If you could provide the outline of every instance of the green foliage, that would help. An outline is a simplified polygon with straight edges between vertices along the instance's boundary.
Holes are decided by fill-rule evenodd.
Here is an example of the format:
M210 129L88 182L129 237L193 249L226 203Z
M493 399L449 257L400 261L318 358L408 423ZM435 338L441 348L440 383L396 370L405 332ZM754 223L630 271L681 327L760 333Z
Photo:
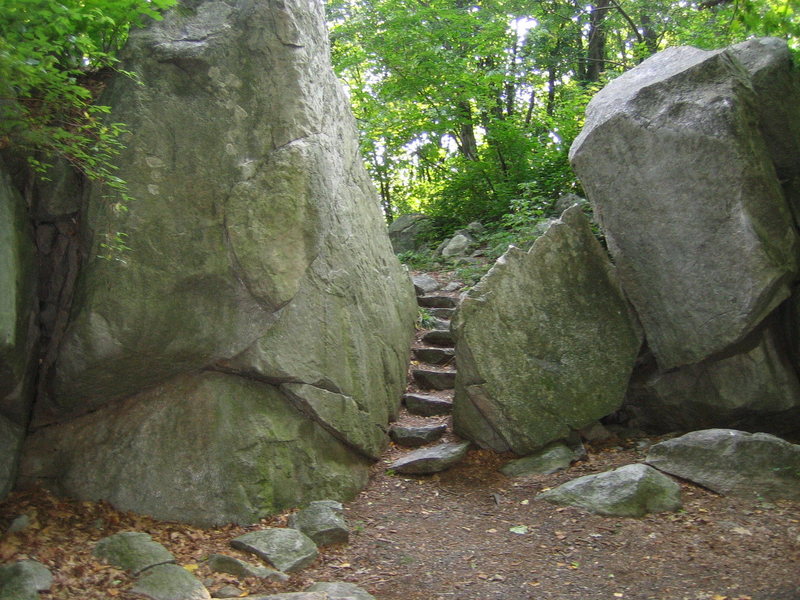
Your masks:
M121 150L120 136L126 131L124 124L107 122L108 107L95 105L93 101L104 85L98 73L116 66L115 53L125 41L130 27L142 25L147 18L159 19L162 11L174 4L175 0L4 0L0 16L0 147L11 147L25 154L34 170L43 173L55 158L65 159L91 179L105 183L112 191L113 203L120 207L128 202L125 182L115 175L112 160ZM120 247L125 245L113 238L110 243Z
M429 309L423 307L419 307L416 321L415 325L418 330L425 329L432 329L436 323L436 319L431 313Z
M435 270L441 266L441 261L436 258L430 250L422 250L418 251L410 251L398 254L398 259L410 269L414 270L427 271Z
M568 162L568 149L582 127L585 105L604 83L669 45L689 44L712 49L756 35L778 35L799 52L800 16L796 0L711 0L680 2L649 0L586 4L556 0L538 2L438 0L409 3L402 0L328 0L334 67L350 88L353 107L363 134L363 152L388 216L404 212L421 212L439 217L450 231L475 219L487 224L502 223L506 215L518 215L518 198L535 198L546 205L566 193L582 193Z

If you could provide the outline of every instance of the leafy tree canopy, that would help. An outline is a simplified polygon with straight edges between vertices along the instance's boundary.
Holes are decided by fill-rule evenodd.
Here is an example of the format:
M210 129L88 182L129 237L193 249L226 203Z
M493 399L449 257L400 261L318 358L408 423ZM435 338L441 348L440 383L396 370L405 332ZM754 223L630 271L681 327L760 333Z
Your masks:
M125 182L114 175L111 159L120 149L119 135L124 131L124 124L104 122L103 116L110 108L92 103L102 87L97 75L103 69L116 67L117 61L115 55L127 38L129 29L143 24L148 19L160 19L162 11L175 4L175 0L3 0L0 16L0 147L12 147L26 154L32 166L42 172L53 158L64 158L91 178L105 182L118 193L118 200L125 201Z
M362 131L364 155L389 220L399 212L423 211L457 226L476 218L486 222L508 221L508 215L532 216L546 214L561 194L581 191L567 161L568 148L580 129L586 103L604 82L668 45L689 44L711 49L755 35L776 35L786 38L792 47L799 50L800 16L796 0L716 0L672 2L665 0L598 0L590 5L573 0L410 0L327 0L334 67L350 88L352 105Z

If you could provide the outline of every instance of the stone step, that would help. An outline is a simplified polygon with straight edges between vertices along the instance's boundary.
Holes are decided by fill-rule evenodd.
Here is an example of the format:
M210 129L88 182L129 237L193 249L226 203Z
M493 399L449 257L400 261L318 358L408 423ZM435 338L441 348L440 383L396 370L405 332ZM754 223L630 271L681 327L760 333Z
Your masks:
M420 388L424 389L445 390L454 389L455 385L455 378L456 374L455 370L449 371L441 371L430 369L417 368L412 370L412 375L415 381Z
M427 296L418 296L417 301L418 305L422 307L433 308L454 308L458 306L458 301L457 297L447 296L425 295Z
M443 365L453 362L455 355L455 350L451 348L435 347L419 347L417 348L413 348L413 353L416 360L433 365Z
M388 468L399 473L412 474L427 474L436 473L447 469L464 459L470 446L469 442L458 442L454 443L444 443L433 447L416 450L397 460Z
M428 310L431 314L431 315L437 318L449 321L452 317L456 309L454 308L432 308Z
M427 332L420 338L423 343L438 346L449 347L453 347L454 343L454 339L450 330L432 330Z
M446 331L450 330L450 319L444 319L436 317L433 317L431 321L432 321L430 325L432 330Z
M439 440L446 430L447 426L443 424L431 424L433 425L413 426L406 426L392 425L389 430L389 435L394 442L398 445L408 447L417 447Z
M452 401L434 396L419 394L412 394L410 393L403 396L403 400L409 413L420 416L433 416L446 415L452 413Z

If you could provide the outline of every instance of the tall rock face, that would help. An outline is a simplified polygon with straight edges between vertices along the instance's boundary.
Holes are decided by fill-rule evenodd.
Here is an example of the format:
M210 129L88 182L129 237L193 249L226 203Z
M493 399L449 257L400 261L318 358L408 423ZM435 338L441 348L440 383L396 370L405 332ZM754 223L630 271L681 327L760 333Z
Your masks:
M4 497L11 487L15 477L19 450L28 420L33 388L31 370L37 336L35 326L34 295L36 274L32 231L29 225L24 200L12 184L6 166L0 160L0 498Z
M458 434L493 450L528 454L620 408L642 340L607 255L593 235L587 220L577 205L565 211L527 253L512 247L475 288L464 297L454 322L458 368L453 411L454 429Z
M263 514L317 498L351 495L364 480L367 459L376 457L385 443L384 426L398 408L416 309L411 283L392 253L376 198L360 161L357 138L345 95L331 71L322 4L311 0L212 0L185 2L161 22L131 34L123 67L139 74L142 85L122 77L112 80L102 101L113 108L111 117L131 129L118 168L134 199L126 212L115 211L98 185L88 190L88 258L79 281L70 321L36 407L33 433L26 445L24 481L44 479L78 497L112 499L120 506L166 517L211 524L230 520L251 521ZM122 230L131 249L114 261L101 259L108 237ZM150 475L126 479L125 466L136 464ZM170 474L184 470L186 482L170 484Z
M623 286L643 325L648 350L631 382L627 404L641 426L660 431L714 427L733 427L784 434L800 430L799 361L791 323L796 323L798 264L797 208L800 168L800 71L793 65L785 42L767 37L711 52L686 47L667 49L612 82L592 100L587 110L587 124L570 151L570 157L599 218Z

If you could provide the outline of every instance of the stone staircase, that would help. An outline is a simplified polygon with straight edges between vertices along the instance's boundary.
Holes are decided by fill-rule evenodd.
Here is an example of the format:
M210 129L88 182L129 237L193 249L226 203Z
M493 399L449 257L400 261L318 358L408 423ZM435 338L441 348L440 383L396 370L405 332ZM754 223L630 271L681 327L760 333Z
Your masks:
M412 347L412 363L406 392L403 397L403 408L397 422L390 427L390 436L398 447L419 448L396 459L389 468L401 473L434 473L448 468L463 458L469 444L455 440L449 418L452 409L456 372L456 362L453 336L450 331L450 321L458 305L458 290L444 291L426 291L415 284L418 294L417 299L419 306L428 310L432 327L418 332Z

